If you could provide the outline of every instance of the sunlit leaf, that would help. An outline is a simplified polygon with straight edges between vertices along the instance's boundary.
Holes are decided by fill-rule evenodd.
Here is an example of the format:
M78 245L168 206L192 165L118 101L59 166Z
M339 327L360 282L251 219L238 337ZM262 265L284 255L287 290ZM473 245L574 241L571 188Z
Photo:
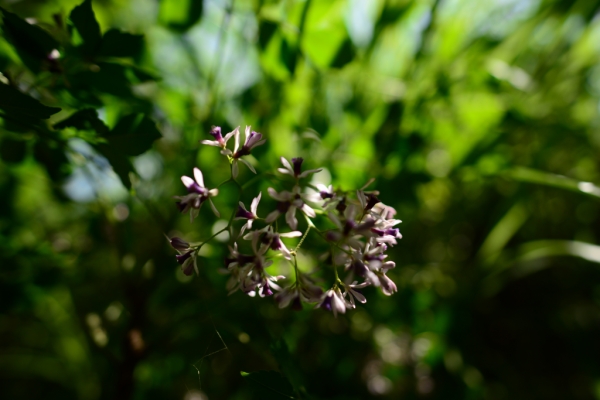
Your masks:
M526 168L515 168L506 173L507 176L518 181L538 184L572 191L588 195L593 197L600 198L600 187L590 182L582 182L563 176Z
M159 16L159 20L162 24L175 31L184 32L196 24L202 16L203 8L203 0L160 0Z
M106 135L109 131L108 127L98 117L96 110L92 109L86 109L75 112L67 118L53 125L55 129L63 129L68 127L72 127L79 130L94 130L100 135Z

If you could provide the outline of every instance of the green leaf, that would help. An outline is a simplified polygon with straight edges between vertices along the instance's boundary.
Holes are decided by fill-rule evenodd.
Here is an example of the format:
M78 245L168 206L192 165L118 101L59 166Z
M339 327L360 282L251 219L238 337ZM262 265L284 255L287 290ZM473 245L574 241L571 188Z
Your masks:
M295 399L294 394L291 384L282 375L274 371L261 371L250 373L241 371L241 375L254 390L255 394L260 394L260 398L277 399Z
M348 36L341 45L331 64L331 67L336 68L342 68L353 60L356 54L353 44Z
M104 34L100 48L97 54L98 56L109 57L135 57L139 56L143 48L144 43L144 39L143 35L137 35L123 32L117 29L112 29Z
M138 156L151 148L153 142L161 137L161 135L153 121L147 117L141 114L131 114L120 119L118 123L107 137L111 146L116 148L123 154L130 156Z
M130 86L131 83L128 77L128 68L122 65L113 63L103 62L96 65L100 68L95 71L84 71L71 75L70 81L71 85L71 90L76 97L83 98L89 96L89 92L98 93L105 93L124 98L128 98L132 97Z
M0 84L0 110L5 111L8 116L19 119L24 119L26 123L31 123L30 119L47 119L52 115L60 111L60 108L50 107L44 105L35 99L20 92L16 89L8 85Z
M517 181L533 183L572 191L585 194L593 197L600 198L600 187L590 182L582 182L563 176L526 168L516 168L507 172L507 176Z
M278 23L268 20L262 19L259 24L259 46L264 50L273 36L276 31L278 27Z
M160 0L159 19L160 23L175 31L182 33L186 31L197 23L201 19L203 8L203 0Z
M0 7L0 9L3 19L3 30L5 38L12 44L20 58L27 67L34 72L39 72L46 62L48 63L47 57L52 51L58 47L58 42L47 32L38 26L30 24L16 15L7 11Z
M70 12L70 19L82 38L83 39L83 43L81 47L85 54L88 55L94 54L98 48L102 39L100 27L96 19L92 8L92 4L91 0L86 0Z
M74 113L70 116L54 125L54 129L63 129L68 127L72 127L81 130L95 130L99 135L103 136L109 133L108 127L98 117L96 110L92 109L84 109Z

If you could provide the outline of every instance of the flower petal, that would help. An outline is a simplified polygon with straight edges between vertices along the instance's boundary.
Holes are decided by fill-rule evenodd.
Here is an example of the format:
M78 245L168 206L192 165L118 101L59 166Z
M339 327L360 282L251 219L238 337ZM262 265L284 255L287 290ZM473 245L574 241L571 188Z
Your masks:
M220 146L219 142L215 141L207 140L201 140L200 143L206 145L220 147Z
M232 176L235 180L236 179L239 173L239 170L237 160L234 160L233 164L232 165ZM236 143L236 147L237 149L237 145Z
M182 182L185 186L187 188L195 184L194 180L191 178L187 176L182 176L181 179Z
M280 213L280 211L276 210L268 214L265 220L266 223L270 223L274 221L279 217Z
M286 221L292 230L296 230L298 221L297 220L295 216L296 212L296 207L292 206L291 205L286 213Z
M252 204L251 202L251 207L250 211L256 216L257 216L257 208L260 201L261 200L262 192L259 192L259 195L253 199Z
M199 186L203 188L205 187L203 177L203 175L199 168L194 168L194 176Z
M292 232L284 233L279 233L279 236L282 237L290 238L294 237L298 237L302 236L302 232L298 231L290 231Z
M293 169L290 163L286 158L282 157L280 159L285 168L293 174Z
M209 196L209 202L212 210L214 214L218 217L220 217L220 213L219 212L216 208L211 198Z
M239 159L239 161L243 162L255 175L256 173L256 171L252 165L246 160L242 158Z

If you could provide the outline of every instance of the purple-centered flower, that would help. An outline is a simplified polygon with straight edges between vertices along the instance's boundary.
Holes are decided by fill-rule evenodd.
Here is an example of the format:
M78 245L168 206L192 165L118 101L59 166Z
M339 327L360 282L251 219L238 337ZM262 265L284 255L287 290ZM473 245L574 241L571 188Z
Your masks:
M278 171L283 174L286 174L294 176L297 179L303 178L311 174L322 171L322 169L314 169L308 170L304 172L301 172L301 166L304 160L300 157L296 158L292 158L292 164L286 158L282 157L280 159L284 167L285 168L278 168Z
M370 192L365 192L361 190L357 190L357 196L360 202L363 209L364 210L371 210L376 204L380 203L380 200L376 196L380 193L376 191Z
M268 188L269 195L274 199L278 201L277 209L273 211L266 217L265 222L270 223L274 221L282 214L286 215L285 219L291 229L296 230L298 222L295 216L297 208L299 209L307 216L312 218L316 217L315 211L305 203L303 198L299 191L299 187L295 186L292 192L284 191L278 193L272 188Z
M359 239L361 235L368 237L374 235L370 230L375 226L375 219L369 218L364 222L360 223L355 222L357 211L356 206L350 204L345 210L343 214L344 218L343 223L334 212L329 212L328 215L329 219L337 226L338 230L329 231L326 236L328 240L338 242L342 241L346 243L351 247L355 249L360 249L363 247L363 243Z
M238 211L236 212L235 219L247 219L247 221L241 229L240 234L241 236L245 231L247 229L251 229L254 220L258 218L257 213L257 208L262 196L262 192L260 192L258 196L255 198L253 200L250 207L250 211L247 210L244 205L241 201L239 202Z
M176 204L180 211L180 212L184 213L190 210L190 220L192 221L197 216L202 205L208 199L212 210L218 218L220 215L211 198L217 196L219 192L218 189L213 189L209 190L205 187L202 173L199 168L194 168L194 176L195 180L187 176L183 176L180 178L188 191L188 194L184 196L173 196L179 200Z
M342 294L338 288L328 290L323 296L321 302L316 306L319 308L323 308L334 313L334 315L336 318L338 313L344 314L346 311L346 304Z
M344 298L348 297L347 303L351 308L355 308L355 303L354 299L355 299L362 303L366 303L366 299L364 295L357 290L365 287L369 286L369 282L364 282L359 284L355 281L350 284L344 284L344 288L345 290L344 294Z
M287 259L291 260L291 254L289 250L285 245L281 239L282 237L287 238L298 237L302 236L302 233L298 231L294 231L285 233L274 232L273 227L270 225L262 229L251 232L244 236L243 238L247 240L252 240L252 245L253 249L256 254L264 254L269 248L273 250L278 251Z
M243 162L252 172L256 174L256 171L250 163L242 158L243 156L250 155L252 149L265 143L266 139L262 139L262 134L251 130L251 126L246 126L245 133L245 142L240 149L239 146L239 130L235 135L235 146L232 155L232 174L233 178L237 178L239 171L238 161Z
M197 254L195 250L190 250L186 252L175 256L177 261L181 266L183 273L187 276L191 276L194 269L198 275L197 260Z
M230 155L232 154L231 150L226 149L227 144L228 140L239 132L239 126L232 131L227 134L223 137L221 133L221 127L217 126L213 126L209 134L216 140L201 140L201 143L206 145L218 147L222 148L221 153L226 155Z

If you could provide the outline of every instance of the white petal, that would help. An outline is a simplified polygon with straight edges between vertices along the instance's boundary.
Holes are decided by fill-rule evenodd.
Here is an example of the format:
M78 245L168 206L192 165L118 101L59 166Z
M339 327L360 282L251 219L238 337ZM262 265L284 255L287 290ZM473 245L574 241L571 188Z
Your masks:
M367 301L364 295L363 295L357 291L352 289L349 289L351 295L355 297L359 302L364 303Z
M239 145L239 131L237 128L235 131L234 137L235 135L235 140L234 153L238 151Z
M216 197L219 193L219 189L215 188L210 190L209 189L208 195L209 193L209 197Z
M291 231L293 232L283 233L279 233L279 236L282 237L290 238L294 237L298 237L302 236L302 232L298 231Z
M286 158L282 157L280 159L286 170L291 171L293 174L293 169L290 163Z
M224 149L220 151L221 154L226 155L231 155L233 154L231 150L227 149Z
M360 190L357 190L357 196L360 202L361 206L363 209L365 208L367 203L366 200L364 193Z
M292 195L288 192L284 192L278 193L274 189L270 187L268 190L269 195L274 199L278 201L288 201Z
M313 169L305 171L299 175L299 178L303 178L309 175L309 174L316 173L322 171L322 168L318 169Z
M244 202L239 201L239 205L243 210L247 212L247 209L246 209L244 204L242 203Z
M205 145L214 146L220 147L220 146L219 142L215 141L207 140L201 140L200 143Z
M232 176L235 180L237 177L239 172L238 165L237 161L234 161L232 165Z
M291 255L289 251L286 246L282 243L282 245L280 249L279 250L286 259L289 260L291 259Z
M306 215L312 218L315 218L316 216L315 210L306 204L304 204L301 209Z
M251 133L251 126L246 126L245 131L245 141L247 142L249 137Z
M256 217L257 215L257 207L261 199L262 193L263 192L259 192L259 195L253 199L252 203L251 204L251 210L250 210Z
M232 131L225 135L224 140L226 143L234 134L235 136L236 132L239 132L239 126Z
M343 226L341 222L337 216L334 213L330 212L328 214L329 219L341 230L342 228L343 230Z
M194 256L193 258L194 266L195 271L198 276L199 276L199 272L197 264L197 257Z
M218 217L220 217L220 214L216 208L212 200L212 199L209 198L209 202L212 210L214 214Z
M276 220L280 214L280 211L276 210L268 214L265 220L266 223L270 223Z
M193 179L187 176L183 176L182 175L181 180L186 187L186 188L189 187L195 183Z
M279 168L277 169L280 173L289 175L293 175L293 173L288 170L284 168Z
M199 186L203 188L205 187L203 177L203 175L199 168L194 168L194 176Z
M242 162L255 174L256 174L256 171L252 165L247 161L241 158L238 160Z
M190 211L190 222L193 222L194 218L196 218L197 217L199 213L199 209L198 209L195 208Z
M296 230L298 221L297 220L295 216L296 211L296 207L292 206L291 205L286 213L286 221L292 230Z

